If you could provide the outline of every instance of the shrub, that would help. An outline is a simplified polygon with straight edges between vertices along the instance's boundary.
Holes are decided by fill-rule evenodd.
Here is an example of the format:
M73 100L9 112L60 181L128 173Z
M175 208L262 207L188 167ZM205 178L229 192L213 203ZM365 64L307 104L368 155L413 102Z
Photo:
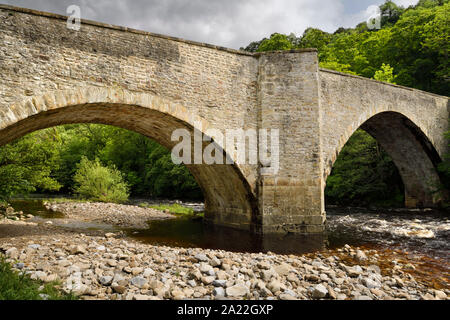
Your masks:
M83 157L77 166L77 170L74 176L75 187L74 189L75 193L84 198L95 201L121 203L127 201L129 196L128 187L124 181L121 172L114 167L107 167L103 166L98 159L92 161L87 159L86 157Z
M66 294L58 289L58 283L49 283L45 284L40 281L31 279L29 275L22 273L13 270L11 264L6 261L5 257L0 255L0 300L42 300L46 295L49 300L78 300L73 294Z

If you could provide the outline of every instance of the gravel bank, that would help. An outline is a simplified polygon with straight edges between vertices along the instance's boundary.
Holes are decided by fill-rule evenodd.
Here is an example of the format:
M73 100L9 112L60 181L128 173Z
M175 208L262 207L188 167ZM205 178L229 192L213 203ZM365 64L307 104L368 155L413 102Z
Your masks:
M408 271L415 267L396 262L394 267L385 268L376 250L363 250L346 246L341 249L312 255L298 256L290 255L233 253L220 250L189 249L147 245L109 233L104 235L88 235L54 231L51 226L41 226L49 230L40 234L0 239L0 250L19 270L29 273L34 278L46 281L60 280L64 291L72 291L83 299L143 300L166 299L280 299L284 300L309 299L344 299L367 300L402 299L446 299L450 292L448 288L436 290L417 280ZM20 224L27 227L25 222L8 221L8 225Z
M64 214L66 218L79 221L85 221L110 224L117 226L138 229L144 229L148 227L147 222L151 220L158 220L175 218L175 215L150 208L143 208L138 206L107 203L77 202L53 203L45 203L45 207L50 210L60 212Z

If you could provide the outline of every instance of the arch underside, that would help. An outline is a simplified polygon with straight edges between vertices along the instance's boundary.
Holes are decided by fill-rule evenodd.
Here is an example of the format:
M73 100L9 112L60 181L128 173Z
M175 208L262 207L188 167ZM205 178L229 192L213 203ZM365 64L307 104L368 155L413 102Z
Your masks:
M134 131L150 138L170 150L177 142L171 141L172 132L176 129L186 129L192 132L194 128L189 124L171 115L155 110L135 105L115 103L89 103L58 108L29 116L7 127L0 131L0 145L6 144L34 131L46 128L65 124L86 123L93 123L111 125ZM257 203L249 185L239 168L235 165L202 165L186 165L202 189L205 199L205 219L214 223L227 225L243 229L252 229L257 209Z
M378 141L382 148L390 155L400 174L405 188L405 206L410 208L423 207L436 207L442 200L443 194L438 191L440 187L440 180L437 170L437 166L441 161L440 157L436 150L430 141L418 126L402 114L388 111L390 112L381 112L364 122L360 127Z

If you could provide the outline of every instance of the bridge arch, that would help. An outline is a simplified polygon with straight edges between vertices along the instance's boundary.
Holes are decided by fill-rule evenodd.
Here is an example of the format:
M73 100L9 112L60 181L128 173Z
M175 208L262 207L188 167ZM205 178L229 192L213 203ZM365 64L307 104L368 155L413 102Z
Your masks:
M339 138L337 146L325 167L324 181L326 181L338 156L347 142L357 129L362 129L374 138L390 156L398 170L403 182L405 191L405 207L435 207L442 199L442 195L437 191L440 184L440 180L437 171L437 166L442 160L433 143L418 123L421 121L413 121L414 115L410 115L406 116L403 112L388 110L374 111L372 114L360 116L358 120L352 123Z
M171 141L172 132L176 129L186 129L193 133L194 128L204 132L212 126L204 119L194 114L182 105L149 93L133 92L121 88L87 87L70 90L51 91L39 96L33 96L4 108L0 108L0 146L6 144L34 131L63 124L84 123L94 123L111 125L137 132L154 140L170 150L177 142ZM202 189L205 199L205 219L210 222L231 226L242 229L254 229L257 212L257 201L242 171L238 165L186 165ZM219 145L224 150L225 146Z

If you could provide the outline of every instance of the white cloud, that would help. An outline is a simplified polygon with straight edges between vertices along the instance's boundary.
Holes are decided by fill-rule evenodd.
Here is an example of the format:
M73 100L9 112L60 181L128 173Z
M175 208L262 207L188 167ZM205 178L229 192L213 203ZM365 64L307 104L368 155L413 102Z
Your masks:
M397 5L404 6L406 8L410 6L411 5L415 5L417 4L419 0L394 0L394 1Z
M1 2L13 5L64 14L68 5L75 4L81 7L82 18L104 22L188 39L203 42L234 48L238 48L277 32L288 34L292 32L300 36L307 27L316 27L328 32L333 32L340 27L353 27L357 24L367 20L367 11L365 6L382 4L385 0L231 0L224 1L220 0L112 0L7 0ZM406 5L415 4L419 0L395 0L399 4Z

